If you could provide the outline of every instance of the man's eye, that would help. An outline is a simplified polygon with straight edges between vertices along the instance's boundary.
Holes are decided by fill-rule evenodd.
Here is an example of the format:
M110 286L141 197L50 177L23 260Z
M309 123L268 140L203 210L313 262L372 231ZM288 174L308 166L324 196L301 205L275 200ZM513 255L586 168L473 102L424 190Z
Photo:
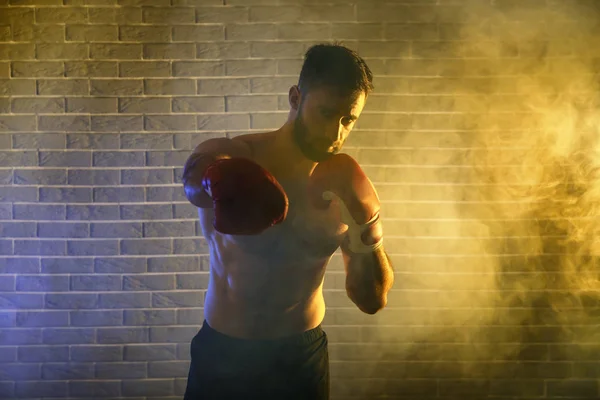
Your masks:
M353 119L349 118L343 118L341 121L341 123L345 126L346 126L350 125L353 121Z

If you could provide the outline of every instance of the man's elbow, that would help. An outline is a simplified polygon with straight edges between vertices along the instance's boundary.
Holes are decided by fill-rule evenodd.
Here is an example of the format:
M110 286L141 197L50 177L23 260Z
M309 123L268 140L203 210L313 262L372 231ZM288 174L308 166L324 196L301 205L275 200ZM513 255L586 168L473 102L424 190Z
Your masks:
M385 297L366 298L360 299L355 296L351 296L349 292L350 298L362 312L367 313L365 314L373 315L385 308L387 304L387 298Z
M376 314L376 313L385 308L387 301L383 300L385 301L379 301L365 306L360 310L367 314L372 315Z

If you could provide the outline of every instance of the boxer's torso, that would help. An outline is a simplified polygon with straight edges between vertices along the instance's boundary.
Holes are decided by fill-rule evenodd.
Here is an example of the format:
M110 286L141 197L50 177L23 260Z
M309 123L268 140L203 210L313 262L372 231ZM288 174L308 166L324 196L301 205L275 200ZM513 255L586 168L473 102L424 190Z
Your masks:
M325 310L322 288L325 269L331 256L340 245L347 227L340 223L337 205L333 204L326 210L317 210L308 204L306 194L306 176L294 174L292 166L275 162L268 154L275 154L268 148L268 139L260 135L248 136L252 147L251 158L272 173L287 193L289 200L289 212L284 222L254 236L234 236L221 234L213 229L213 209L199 209L200 223L210 249L210 279L204 307L206 320L213 328L225 334L236 337L258 339L270 339L296 334L314 328L322 322Z

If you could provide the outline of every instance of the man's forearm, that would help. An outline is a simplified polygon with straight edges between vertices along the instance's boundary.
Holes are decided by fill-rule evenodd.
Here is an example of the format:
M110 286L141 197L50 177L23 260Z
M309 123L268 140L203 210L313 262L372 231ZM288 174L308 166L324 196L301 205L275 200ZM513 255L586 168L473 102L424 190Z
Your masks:
M374 314L386 306L387 302L387 294L393 285L394 277L392 265L382 246L373 252L365 253L352 253L342 245L342 251L346 272L346 290L349 297L358 307L362 311L369 314Z

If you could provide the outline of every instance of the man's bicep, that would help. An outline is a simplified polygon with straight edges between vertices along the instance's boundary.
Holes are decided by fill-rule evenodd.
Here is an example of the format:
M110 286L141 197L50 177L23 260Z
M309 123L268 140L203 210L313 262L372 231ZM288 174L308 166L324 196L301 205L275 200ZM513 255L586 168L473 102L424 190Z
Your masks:
M354 263L351 262L353 257L356 256L348 250L347 243L348 238L346 237L340 246L340 251L342 255L342 259L343 261L345 274L347 279L350 276L356 273L355 267L353 270Z

